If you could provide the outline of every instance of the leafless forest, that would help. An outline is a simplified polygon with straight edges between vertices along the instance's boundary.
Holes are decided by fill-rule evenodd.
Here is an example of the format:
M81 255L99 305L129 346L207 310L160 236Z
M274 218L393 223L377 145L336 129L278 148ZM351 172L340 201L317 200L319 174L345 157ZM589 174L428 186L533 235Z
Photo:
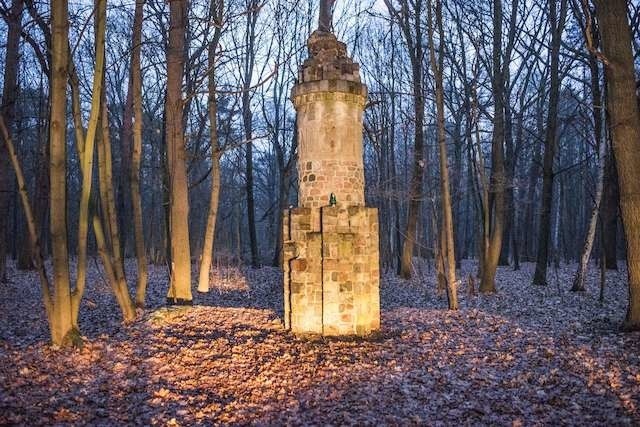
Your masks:
M0 0L0 424L343 424L638 425L640 419L640 1L623 0ZM307 39L317 27L320 4L333 10L332 32L345 43L369 90L364 115L365 204L379 209L382 328L374 337L348 339L294 336L282 329L283 210L298 204L298 122L290 96L308 52Z

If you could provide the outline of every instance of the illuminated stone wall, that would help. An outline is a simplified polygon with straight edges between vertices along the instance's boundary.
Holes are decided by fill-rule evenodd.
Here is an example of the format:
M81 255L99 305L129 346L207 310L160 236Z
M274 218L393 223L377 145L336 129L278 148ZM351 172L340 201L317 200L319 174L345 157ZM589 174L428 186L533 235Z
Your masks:
M284 213L284 262L285 326L296 333L314 333L328 335L365 335L380 328L378 225L378 209L355 206L346 208L326 206L320 208L321 230L312 230L312 208L293 208Z
M380 328L379 280L378 215L377 209L365 207L362 132L363 113L367 97L367 87L360 82L359 66L346 56L346 46L337 40L333 34L315 31L309 39L310 58L306 60L299 74L299 84L292 90L292 99L298 113L298 147L299 207L284 212L283 229L283 254L285 317L285 326L296 333L312 333L328 335L366 335ZM331 193L336 196L336 206L329 206Z

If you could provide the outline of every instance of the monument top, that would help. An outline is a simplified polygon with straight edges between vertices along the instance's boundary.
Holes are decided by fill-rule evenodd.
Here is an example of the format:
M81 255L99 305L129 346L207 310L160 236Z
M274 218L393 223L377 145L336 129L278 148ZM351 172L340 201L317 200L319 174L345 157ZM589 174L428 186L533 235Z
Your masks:
M346 44L338 40L332 30L333 25L332 18L335 0L320 0L320 9L318 25L318 29L311 34L307 43L309 56L304 62L299 73L298 84L325 80L340 80L361 83L359 66L348 56Z

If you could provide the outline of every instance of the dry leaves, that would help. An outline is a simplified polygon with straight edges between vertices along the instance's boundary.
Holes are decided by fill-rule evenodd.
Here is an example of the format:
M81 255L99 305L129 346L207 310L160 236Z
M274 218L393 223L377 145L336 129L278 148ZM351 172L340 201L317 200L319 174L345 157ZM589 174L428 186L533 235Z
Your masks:
M173 311L152 311L164 303L166 272L161 268L151 268L149 302L152 309L133 326L120 326L118 310L97 269L91 272L88 299L97 305L83 307L81 328L88 341L81 351L54 350L46 345L47 333L34 274L12 271L13 282L0 288L0 424L149 424L153 425L226 424L472 424L525 425L542 423L627 425L640 424L640 334L619 334L616 328L624 315L626 296L625 272L609 274L605 305L597 303L597 271L591 272L588 294L578 295L568 292L573 266L551 273L551 286L544 288L530 286L533 265L525 265L523 271L499 270L499 294L491 297L461 295L461 311L454 313L445 310L446 300L434 292L433 277L424 266L422 277L406 283L389 276L382 283L383 333L369 340L299 339L283 330L280 321L282 300L278 270L225 269L216 271L211 293L195 296L197 307ZM470 262L461 277L474 269ZM132 263L128 277L136 277Z

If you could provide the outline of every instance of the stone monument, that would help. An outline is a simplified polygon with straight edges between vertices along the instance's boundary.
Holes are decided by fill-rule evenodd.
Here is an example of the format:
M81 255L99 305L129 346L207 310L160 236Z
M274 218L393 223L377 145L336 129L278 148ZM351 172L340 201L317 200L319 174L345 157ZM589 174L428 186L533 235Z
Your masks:
M360 80L359 65L347 56L346 47L331 31L331 9L333 1L322 0L318 30L312 33L308 41L309 56L299 72L298 83L293 89L291 97L298 115L298 147L299 207L285 210L283 224L283 257L285 326L293 332L301 334L344 335L365 335L380 329L378 209L365 207L362 133L363 129L363 113L367 97L367 88Z

